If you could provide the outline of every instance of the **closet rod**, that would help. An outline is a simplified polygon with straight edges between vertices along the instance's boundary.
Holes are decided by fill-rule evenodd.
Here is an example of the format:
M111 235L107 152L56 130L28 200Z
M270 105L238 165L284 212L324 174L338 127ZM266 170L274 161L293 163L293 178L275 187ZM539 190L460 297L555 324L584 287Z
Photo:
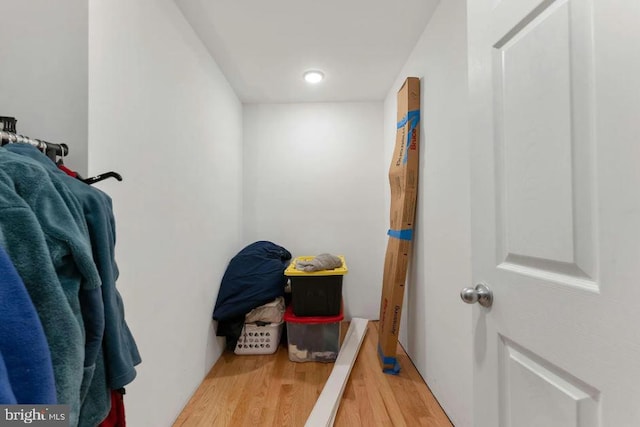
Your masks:
M34 146L48 154L55 151L55 155L63 157L69 154L69 147L65 144L57 144L37 139L30 138L26 136L15 133L0 130L0 140L3 146L5 141L9 143L25 143Z

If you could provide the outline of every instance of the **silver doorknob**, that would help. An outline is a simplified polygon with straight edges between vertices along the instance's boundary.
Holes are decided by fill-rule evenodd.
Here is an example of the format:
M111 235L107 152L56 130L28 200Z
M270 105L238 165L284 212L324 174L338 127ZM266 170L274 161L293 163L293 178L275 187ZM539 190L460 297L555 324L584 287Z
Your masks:
M464 288L460 293L460 297L465 303L472 304L477 302L481 305L485 307L491 307L493 300L493 295L490 289L483 283L478 283L475 288Z

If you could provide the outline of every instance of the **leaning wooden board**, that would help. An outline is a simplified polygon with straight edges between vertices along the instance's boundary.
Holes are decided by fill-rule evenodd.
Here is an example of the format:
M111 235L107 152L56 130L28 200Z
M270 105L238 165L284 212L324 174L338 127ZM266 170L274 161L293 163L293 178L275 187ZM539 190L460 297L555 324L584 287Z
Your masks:
M360 318L353 318L351 321L343 343L336 360L332 371L312 411L305 424L305 427L332 427L350 374L367 331L368 320Z
M398 93L397 133L395 147L389 171L389 178L391 193L390 226L388 244L385 259L383 278L383 286L380 310L379 353L383 371L390 373L398 373L400 368L396 356L396 352L407 270L411 254L418 185L420 103L420 79L413 77L408 77Z

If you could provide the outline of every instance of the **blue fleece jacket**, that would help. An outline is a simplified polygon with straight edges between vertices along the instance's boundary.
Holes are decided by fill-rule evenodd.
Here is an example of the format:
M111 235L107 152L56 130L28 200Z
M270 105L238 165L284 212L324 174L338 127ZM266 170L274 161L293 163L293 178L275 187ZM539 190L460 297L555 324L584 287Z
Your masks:
M141 360L135 341L125 320L123 301L116 287L118 271L115 261L115 222L110 197L101 191L65 174L48 158L34 147L20 144L8 145L7 149L37 161L45 167L49 172L58 176L80 202L88 227L94 259L102 281L102 293L105 317L105 329L103 347L96 363L96 369L87 399L92 399L92 402L84 401L80 420L91 420L100 419L102 402L108 403L107 412L110 405L110 393L102 394L105 388L101 379L106 377L107 385L112 389L118 389L130 383L136 376L135 366L139 364ZM103 353L105 359L100 359Z
M77 410L79 409L80 389L83 374L84 344L82 326L71 307L70 301L62 287L54 267L51 254L41 227L34 213L26 202L17 195L13 187L0 180L0 243L5 249L22 279L41 321L51 354L58 402L72 405L72 416L75 408L75 415L70 419L72 427L77 424Z
M26 144L10 144L4 148L10 153L0 153L0 165L10 172L16 170L16 162L22 163L17 171L23 170L25 165L39 169L44 168L53 186L62 199L75 223L76 227L72 231L78 233L88 248L90 248L88 227L79 201L63 181L66 177L55 165L52 161L36 148ZM87 281L96 281L97 270L87 269L89 275L85 277L79 269L70 268L63 271L70 276L66 279L74 282L80 280L79 301L85 332L85 357L84 364L86 371L90 372L95 364L96 358L101 345L104 331L104 308L101 289ZM35 154L44 158L48 162L43 164L29 156L15 154L32 153L35 149ZM90 375L85 375L83 388L87 386L91 380ZM48 167L47 163L53 166L53 171ZM87 248L79 250L86 252ZM86 253L81 255L86 257Z
M0 245L0 352L3 356L14 396L19 404L57 404L53 370L50 352L43 328L34 306L27 292L24 284L4 249Z
M103 284L102 289L105 306L105 334L102 348L96 364L96 371L95 378L100 378L104 376L110 389L119 389L132 382L136 376L135 366L141 363L141 358L135 341L125 320L124 303L116 287L116 282L119 273L115 259L115 222L113 214L111 198L96 188L90 186L70 177L74 184L69 186L78 197L85 209L95 259ZM91 420L99 413L96 407L97 399L92 402L85 402L80 415L81 420ZM102 383L94 380L89 391L89 396L100 394L104 388ZM110 392L105 396L110 406L111 398Z
M104 370L104 363L97 364L97 360L102 344L105 328L104 306L101 287L86 287L84 281L84 277L76 275L71 280L78 279L82 281L78 296L85 332L85 353L83 379L80 391L80 405L79 426L92 426L98 424L109 412L111 403ZM84 186L84 184L68 176L58 169L55 164L35 147L24 144L9 144L3 148L11 153L6 154L5 162L21 162L45 170L53 185L69 209L69 212L77 225L77 229L82 233L85 240L89 242L89 233L84 211L80 202L67 185L67 179Z
M16 194L27 203L35 215L43 231L58 278L83 332L82 344L86 343L84 324L80 302L81 290L89 290L99 288L101 283L93 258L87 234L78 226L76 218L70 211L68 201L61 197L43 167L24 157L0 148L0 181L13 188ZM84 366L81 382L80 393L86 391L94 373L95 365ZM72 402L59 401L70 405L70 420L77 421L83 395L79 393L79 399Z

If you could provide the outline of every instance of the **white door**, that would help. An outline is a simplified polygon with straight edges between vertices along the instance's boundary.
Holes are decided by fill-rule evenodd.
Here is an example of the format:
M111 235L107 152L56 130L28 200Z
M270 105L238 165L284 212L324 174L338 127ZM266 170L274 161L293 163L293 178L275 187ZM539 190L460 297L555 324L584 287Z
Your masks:
M484 282L494 292L491 308L473 305L474 363L474 425L482 427L529 426L640 427L640 0L468 0L468 18L472 175L473 282Z

